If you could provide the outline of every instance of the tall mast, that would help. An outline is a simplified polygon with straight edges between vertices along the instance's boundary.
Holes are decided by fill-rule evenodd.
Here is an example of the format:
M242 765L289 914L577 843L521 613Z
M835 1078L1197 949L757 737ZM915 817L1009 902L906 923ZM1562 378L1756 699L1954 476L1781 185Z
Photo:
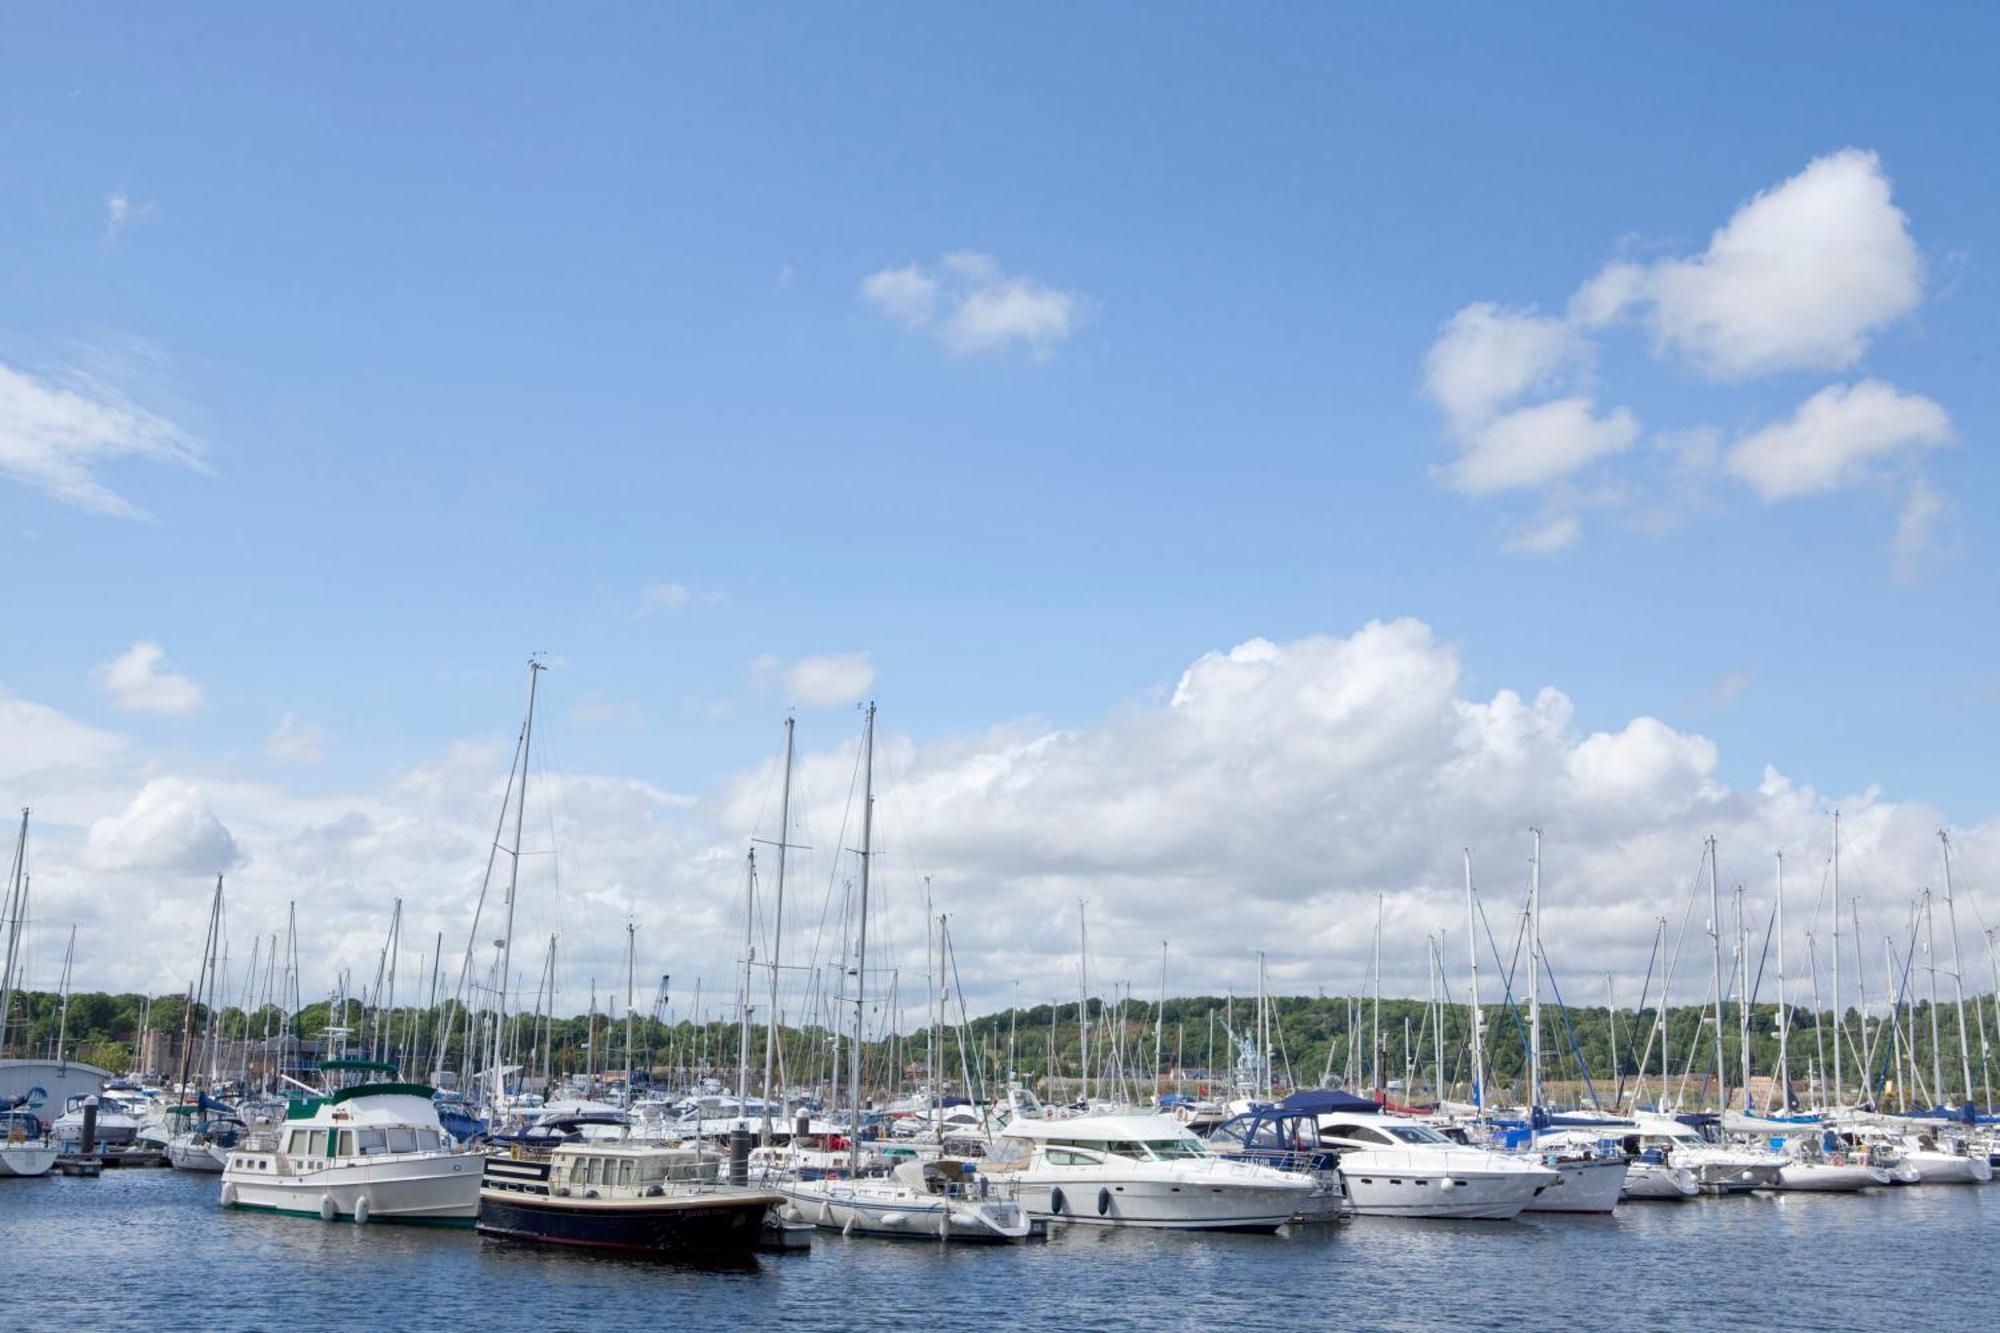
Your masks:
M773 923L769 964L770 972L769 1005L767 1013L763 1095L764 1108L762 1141L768 1146L773 1136L772 1111L774 1057L779 1039L778 1016L779 964L787 857L790 833L789 809L793 764L795 719L789 716L785 720L785 743Z
M16 988L20 938L26 911L26 886L25 863L28 835L29 808L22 807L21 823L9 878L7 938L3 971L0 969L0 1057L5 1055L7 1027L11 1014L12 997Z
M1737 956L1739 1025L1739 1051L1742 1080L1742 1091L1746 1113L1752 1110L1750 1085L1751 1077L1750 1025L1750 991L1747 926L1745 919L1745 901L1743 887L1739 884L1735 890L1737 929Z
M1377 918L1373 944L1372 987L1371 1053L1373 1089L1377 1103L1385 1101L1385 1090L1381 1067L1384 1050L1381 1038L1380 1016L1381 994L1381 947L1383 912L1383 896L1378 892Z
M1080 971L1079 994L1080 1049L1079 1055L1081 1099L1088 1109L1090 1089L1088 987L1087 973L1088 959L1086 910L1087 900L1079 900Z
M515 914L535 703L539 676L544 667L538 659L530 658L530 688L521 746L521 760L504 919L505 926L499 945L495 999L495 1018L492 1051L492 1105L497 1112L504 1099L504 1037L507 992L510 979L511 943Z
M1949 840L1945 830L1940 829L1938 835L1940 840L1944 871L1944 889L1952 951L1952 972L1955 986L1956 1022L1960 1047L1964 1096L1969 1103L1972 1099L1972 1081L1970 1067L1969 1040L1966 1027L1963 973L1955 911Z
M1472 1094L1472 1101L1477 1112L1483 1113L1484 1080L1482 1022L1479 997L1479 972L1475 915L1476 911L1470 853L1469 846L1463 850L1464 876L1468 925L1468 947L1470 966L1470 995L1469 1000Z
M1832 847L1833 933L1831 964L1831 979L1833 1018L1833 1084L1832 1105L1839 1106L1843 1088L1842 1021L1842 996L1840 962L1840 811L1833 811ZM1861 940L1857 934L1855 944L1858 960Z
M1154 1102L1158 1106L1164 1085L1164 1069L1162 1063L1162 1046L1168 951L1168 941L1162 939L1162 956L1158 1005L1156 1011L1154 1057Z
M747 1102L747 1088L751 1027L750 1004L752 970L754 959L754 928L756 885L755 852L754 846L747 853L745 900L745 941L739 1012L737 1091L739 1119L743 1118L744 1107Z
M876 709L872 701L867 707L864 731L864 804L862 830L858 939L855 975L856 983L854 1044L851 1054L851 1092L853 1112L850 1128L850 1174L858 1174L860 1155L859 1141L862 1124L862 1052L864 1019L866 938L872 843L872 763Z
M636 923L628 920L627 928L628 940L627 957L628 985L625 1030L625 1067L624 1094L625 1106L629 1109L633 1102L634 1069L633 1065L636 964ZM550 982L553 991L553 950L554 938L552 935ZM553 1015L553 995L550 1007Z
M55 1061L60 1066L65 1065L67 1016L70 1005L70 987L73 964L76 927L73 922L70 933L64 961L60 988L61 1000L59 1014L59 1025L55 1049Z
M1541 860L1541 831L1536 827L1533 832L1533 847L1529 904L1529 934L1531 967L1529 982L1529 1038L1528 1105L1531 1145L1538 1140L1537 1114L1541 1101L1540 1077L1541 1045L1539 982L1542 964L1541 943L1539 929L1539 903Z
M1791 1105L1791 1078L1788 1060L1788 1020L1785 989L1786 983L1784 893L1784 854L1780 851L1775 854L1775 881L1777 938L1778 1000L1777 1016L1778 1032L1777 1094L1779 1099L1778 1110L1780 1114L1790 1113Z
M1929 1018L1931 1031L1932 1078L1931 1093L1933 1106L1944 1104L1940 1029L1938 1016L1939 1000L1935 943L1933 894L1927 886L1923 892L1923 911L1926 936L1924 945L1930 984Z
M1721 967L1721 934L1722 924L1720 916L1717 859L1717 840L1711 835L1708 842L1711 901L1710 933L1712 945L1714 1013L1714 1066L1717 1083L1717 1106L1726 1110L1728 1103L1727 1074L1724 1045L1724 989Z

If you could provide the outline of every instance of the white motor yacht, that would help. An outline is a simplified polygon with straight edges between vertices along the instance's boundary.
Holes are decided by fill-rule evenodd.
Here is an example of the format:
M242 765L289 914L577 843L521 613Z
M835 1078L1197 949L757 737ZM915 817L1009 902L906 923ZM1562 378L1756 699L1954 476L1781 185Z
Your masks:
M1339 1153L1338 1169L1355 1214L1438 1219L1511 1220L1562 1179L1559 1173L1537 1161L1455 1142L1429 1126L1394 1116L1338 1111L1318 1117L1320 1144Z
M1171 1117L1143 1114L1044 1119L1016 1118L997 1135L981 1170L1015 1186L1018 1200L1032 1216L1086 1224L1204 1230L1273 1231L1297 1215L1314 1189L1310 1178L1252 1162L1223 1159Z
M1612 1213L1623 1195L1630 1164L1614 1142L1585 1131L1558 1131L1554 1134L1542 1133L1531 1140L1535 1147L1523 1155L1557 1172L1561 1180L1532 1199L1523 1211L1541 1213Z
M1915 1170L1920 1183L1987 1183L1993 1179L1993 1167L1985 1152L1972 1152L1965 1142L1929 1129L1903 1134L1896 1145L1904 1161Z
M139 1122L133 1114L108 1098L102 1098L97 1108L95 1123L95 1145L98 1149L130 1145L138 1134ZM51 1137L66 1149L80 1148L83 1129L83 1097L73 1097L68 1100L64 1113L55 1120L51 1128Z
M1688 1167L1670 1165L1663 1156L1649 1153L1629 1160L1623 1191L1624 1199L1673 1200L1695 1197L1700 1194L1700 1186L1694 1171Z
M1011 1242L1027 1239L1037 1226L1014 1197L1012 1186L979 1174L971 1161L947 1158L903 1161L886 1177L837 1178L787 1181L778 1188L785 1198L787 1218L847 1234L981 1242Z
M430 1087L412 1083L362 1082L293 1104L282 1127L253 1138L229 1154L219 1195L222 1206L363 1222L374 1220L470 1225L477 1214L484 1156L480 1151L459 1148L441 1126ZM360 1061L328 1061L321 1069L340 1072L393 1072L392 1066Z

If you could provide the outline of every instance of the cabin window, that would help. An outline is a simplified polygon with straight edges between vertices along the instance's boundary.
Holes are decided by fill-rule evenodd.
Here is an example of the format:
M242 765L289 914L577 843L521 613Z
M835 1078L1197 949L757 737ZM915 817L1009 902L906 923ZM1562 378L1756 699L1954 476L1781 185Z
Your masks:
M293 1130L289 1132L285 1151L289 1155L295 1157L302 1157L308 1155L309 1149L307 1145L311 1136L310 1131L300 1130Z
M339 1131L338 1156L345 1157L355 1156L354 1131L350 1130Z
M387 1142L384 1130L379 1128L361 1128L356 1132L359 1151L362 1156L382 1154L387 1150Z
M633 1174L634 1164L630 1158L623 1158L618 1161L618 1179L617 1183L621 1186L629 1186L633 1184Z
M419 1149L425 1151L437 1151L441 1146L441 1137L438 1131L425 1128L417 1131Z
M1342 1125L1334 1128L1331 1133L1357 1142L1387 1145L1393 1145L1394 1141L1387 1135L1365 1126L1349 1125Z
M417 1133L413 1128L404 1126L393 1126L386 1130L388 1151L392 1153L409 1153L417 1150Z

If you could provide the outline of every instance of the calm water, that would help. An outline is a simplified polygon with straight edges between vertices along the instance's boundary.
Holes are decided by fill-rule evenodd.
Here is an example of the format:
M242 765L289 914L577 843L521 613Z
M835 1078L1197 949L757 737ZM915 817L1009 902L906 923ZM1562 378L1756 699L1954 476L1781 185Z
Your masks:
M720 1271L514 1248L459 1231L327 1223L219 1210L215 1178L152 1170L109 1172L99 1180L0 1181L0 1304L8 1328L400 1328L454 1325L612 1330L660 1325L910 1329L935 1323L1019 1329L1431 1328L1449 1324L1704 1329L1762 1319L1767 1325L1860 1330L1991 1327L2000 1303L2000 1187L1913 1187L1859 1197L1794 1195L1624 1206L1613 1218L1540 1219L1504 1224L1431 1224L1372 1219L1271 1238L1067 1229L1045 1244L996 1250L818 1237L810 1255L763 1256L741 1271Z

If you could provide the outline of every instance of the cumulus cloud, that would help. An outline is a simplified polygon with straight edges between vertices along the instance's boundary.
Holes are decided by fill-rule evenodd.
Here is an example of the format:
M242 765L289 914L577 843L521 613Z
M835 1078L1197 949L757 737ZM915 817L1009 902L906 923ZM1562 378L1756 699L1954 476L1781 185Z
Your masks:
M157 212L157 206L150 202L134 202L124 190L117 190L107 195L105 201L106 228L105 239L107 243L115 242L130 224L152 218Z
M1620 475L1607 461L1629 450L1642 432L1630 410L1597 408L1592 377L1597 341L1625 316L1636 316L1652 330L1657 356L1686 361L1716 379L1736 381L1788 371L1842 369L1858 361L1876 332L1915 310L1923 295L1923 260L1877 156L1852 149L1826 155L1739 207L1698 255L1608 263L1574 292L1560 316L1480 301L1460 309L1441 329L1425 358L1422 388L1438 407L1457 457L1431 471L1439 483L1472 496L1524 490L1544 494L1544 515L1507 540L1508 550L1537 555L1570 546L1582 536L1581 516L1552 493L1595 467L1599 480ZM1667 475L1623 490L1644 500L1619 506L1633 526L1658 533L1676 527L1686 513L1711 507L1708 475L1735 477L1766 502L1819 493L1864 480L1950 439L1950 422L1938 404L1869 379L1816 392L1790 419L1749 435L1723 455L1715 428L1701 424L1661 433L1643 457L1669 460ZM1901 551L1928 546L1949 500L1919 476L1909 489L1897 543L1899 569L1908 565Z
M45 705L17 697L0 688L0 735L8 738L0 748L0 781L16 784L29 791L63 775L96 768L124 750L127 743L123 737L80 723Z
M809 656L789 661L770 655L761 656L753 665L753 675L767 687L780 688L791 702L808 707L830 707L857 702L868 690L875 679L875 670L866 653L837 653Z
M1614 262L1577 293L1572 309L1585 324L1601 324L1634 307L1642 309L1663 350L1682 355L1708 374L1732 380L1784 370L1840 370L1860 359L1873 332L1913 311L1923 295L1923 260L1876 154L1848 148L1816 159L1797 175L1757 195L1734 214L1699 255L1644 265Z
M164 650L156 641L136 641L123 653L97 669L97 681L119 709L168 716L186 715L200 707L204 696L200 687L188 677L159 669L165 658Z
M1864 380L1852 385L1830 385L1808 398L1792 416L1737 441L1725 457L1725 468L1768 502L1831 491L1867 478L1885 463L1912 458L1951 439L1951 423L1944 409L1926 397L1901 393L1880 381Z
M277 762L291 764L309 764L318 762L323 758L325 734L321 727L298 718L295 714L288 712L283 715L266 744L266 756Z
M117 517L142 517L144 512L105 485L97 474L105 464L132 458L196 468L201 467L201 445L169 420L125 402L103 383L79 375L67 386L0 364L0 474L86 511Z
M1157 976L1160 939L1171 939L1175 991L1246 990L1263 949L1280 991L1347 990L1364 984L1376 894L1385 895L1384 985L1393 995L1425 993L1425 935L1444 930L1464 957L1460 848L1472 846L1481 893L1504 951L1526 876L1529 826L1545 830L1545 938L1559 976L1617 974L1623 996L1635 996L1659 915L1679 916L1708 834L1720 837L1724 880L1749 883L1753 918L1767 916L1770 851L1787 850L1795 948L1826 905L1813 868L1823 866L1830 809L1843 810L1843 886L1861 898L1865 930L1900 928L1910 889L1936 872L1938 810L1870 790L1834 796L1769 770L1756 785L1730 786L1716 744L1660 715L1584 727L1569 695L1550 684L1472 690L1462 652L1419 621L1397 620L1286 641L1254 639L1197 657L1171 683L1071 728L1018 721L916 744L884 713L878 737L870 957L879 985L900 965L913 1020L921 989L907 984L924 956L925 876L937 910L953 913L953 939L973 1010L1075 995L1077 900L1089 900L1092 975L1102 985ZM5 758L44 775L33 782L73 815L37 825L36 891L84 916L82 983L176 989L199 952L212 873L230 868L229 927L235 940L284 928L287 902L297 902L310 995L345 967L372 975L394 899L405 897L406 988L428 984L424 963L443 931L447 991L455 981L505 785L513 737L465 742L368 790L312 796L223 772L150 774L156 759L45 724L54 752ZM624 921L638 921L641 976L673 975L673 1001L684 1014L696 976L709 996L733 993L743 941L743 856L752 837L776 837L779 730L773 718L770 761L723 780L699 801L630 777L534 767L515 938L533 957L559 931L560 1008L583 1010L592 978L623 980ZM785 957L799 968L781 1003L802 1015L811 971L838 954L842 900L855 871L857 718L810 714L799 723ZM1966 900L2000 860L2000 822L1953 830ZM479 929L475 981L491 963L492 916ZM1707 980L1681 973L1675 998L1697 1000ZM516 999L533 1005L534 975Z
M933 337L955 354L968 355L1024 348L1039 359L1071 335L1082 314L1081 297L1031 278L1007 275L990 255L956 251L930 266L915 263L870 274L860 285L861 300L883 317Z
M104 870L159 870L203 874L229 870L238 860L237 842L211 808L202 790L181 779L167 777L148 782L122 811L92 821L86 838L85 859L92 867Z

